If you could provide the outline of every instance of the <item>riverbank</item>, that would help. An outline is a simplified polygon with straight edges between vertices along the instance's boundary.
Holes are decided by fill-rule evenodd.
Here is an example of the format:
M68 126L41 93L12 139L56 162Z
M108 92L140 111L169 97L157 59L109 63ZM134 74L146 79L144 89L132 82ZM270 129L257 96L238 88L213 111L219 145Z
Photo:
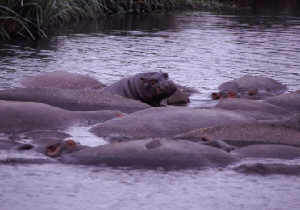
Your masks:
M117 14L138 14L147 13L168 11L172 10L201 9L217 10L224 9L235 9L242 6L243 7L250 5L240 5L237 0L164 0L88 0L73 0L69 1L57 0L29 0L25 1L21 0L12 0L0 4L0 40L8 40L22 38L35 40L41 38L47 38L48 32L52 28L73 24L83 20L96 19L106 16Z

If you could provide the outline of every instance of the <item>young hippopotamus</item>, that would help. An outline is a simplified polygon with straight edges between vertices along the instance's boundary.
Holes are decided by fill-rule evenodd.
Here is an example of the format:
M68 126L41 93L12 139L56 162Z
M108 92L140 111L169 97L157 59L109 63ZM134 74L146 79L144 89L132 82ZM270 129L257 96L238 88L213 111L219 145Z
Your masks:
M103 92L106 92L118 95L132 99L141 101L148 104L152 106L160 106L161 101L166 98L172 95L177 89L176 85L170 80L167 73L157 72L149 72L147 73L140 73L130 77L121 80L103 89Z
M284 93L287 89L286 85L281 84L281 83L273 79L261 76L244 75L246 76L226 82L222 84L218 87L219 91L211 94L211 97L216 100L223 98L238 98L259 99L263 99L272 96L278 95Z

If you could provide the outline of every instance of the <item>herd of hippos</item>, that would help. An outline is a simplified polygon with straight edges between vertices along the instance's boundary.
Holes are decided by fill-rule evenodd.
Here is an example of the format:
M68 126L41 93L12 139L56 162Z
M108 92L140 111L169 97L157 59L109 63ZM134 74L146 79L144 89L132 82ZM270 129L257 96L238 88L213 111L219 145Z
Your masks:
M300 158L300 91L287 92L287 87L279 82L267 77L247 75L224 83L219 86L219 91L211 94L211 98L219 102L212 107L192 107L185 106L189 101L189 97L195 90L179 85L170 80L167 73L159 72L140 73L121 80L109 86L103 84L90 76L60 71L48 73L43 73L34 77L24 78L20 83L23 87L0 90L0 150L13 150L17 152L28 150L44 154L46 158L36 159L8 158L4 160L0 160L2 164L9 163L55 163L118 166L140 167L145 168L170 168L174 169L230 167L234 170L244 173L273 174L300 174L300 164L266 163L257 162L237 164L246 158L257 159L264 158L287 159L287 160ZM64 132L67 128L77 125L91 126L90 132L106 140L109 144L91 147L79 144L76 140L70 139L70 135ZM29 139L31 143L24 143L23 139Z

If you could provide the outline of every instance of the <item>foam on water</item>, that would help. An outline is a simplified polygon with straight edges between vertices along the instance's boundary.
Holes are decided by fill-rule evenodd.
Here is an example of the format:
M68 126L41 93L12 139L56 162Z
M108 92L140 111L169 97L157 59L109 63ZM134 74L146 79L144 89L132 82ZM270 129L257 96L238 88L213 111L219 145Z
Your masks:
M96 136L92 133L88 131L91 128L89 127L80 126L76 126L74 127L70 127L67 131L66 129L66 133L70 134L73 137L71 137L74 141L78 142L83 145L90 146L95 146L102 145L107 143L103 138Z

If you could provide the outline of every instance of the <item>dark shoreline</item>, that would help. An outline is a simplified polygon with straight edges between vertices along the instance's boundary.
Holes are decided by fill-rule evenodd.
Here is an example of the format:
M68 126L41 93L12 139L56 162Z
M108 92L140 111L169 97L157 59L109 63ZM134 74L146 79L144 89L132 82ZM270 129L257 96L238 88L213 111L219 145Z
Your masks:
M300 7L300 3L295 0L286 1L284 0L272 0L272 2L265 0L146 0L135 0L131 1L127 0L77 0L67 1L43 0L39 1L33 0L22 1L14 0L0 5L0 40L27 40L25 39L37 40L43 38L48 38L49 33L54 30L58 30L63 27L69 26L74 27L81 22L108 18L113 15L125 15L129 14L136 15L158 13L162 13L172 11L183 11L202 10L215 12L258 13L287 12L298 13Z
M214 11L225 10L250 9L249 5L244 5L241 7L237 4L235 0L151 0L135 0L131 1L127 0L123 1L119 0L88 0L68 1L66 4L64 1L44 0L38 1L32 0L24 1L14 0L0 5L0 40L22 40L26 39L37 40L43 38L47 38L51 30L71 25L75 25L80 22L85 21L101 19L114 15L118 15L131 14L135 15L144 14L148 14L160 12L165 12L177 10L205 10Z

